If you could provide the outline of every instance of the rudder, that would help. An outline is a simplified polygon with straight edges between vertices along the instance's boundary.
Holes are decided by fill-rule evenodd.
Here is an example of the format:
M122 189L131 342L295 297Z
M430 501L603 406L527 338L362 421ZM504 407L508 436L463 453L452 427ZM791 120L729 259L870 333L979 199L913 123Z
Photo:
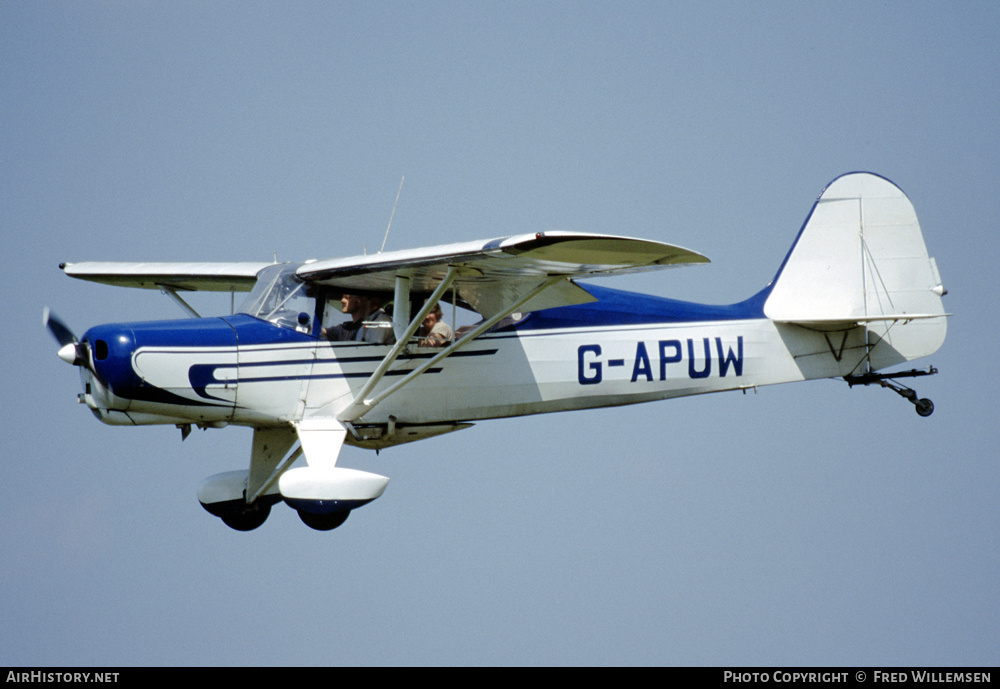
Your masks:
M776 277L764 306L764 315L773 320L819 330L844 330L858 326L868 329L870 371L931 354L943 344L946 330L945 313L941 297L945 294L934 259L929 256L914 208L904 193L888 179L869 173L851 173L835 179L821 194Z

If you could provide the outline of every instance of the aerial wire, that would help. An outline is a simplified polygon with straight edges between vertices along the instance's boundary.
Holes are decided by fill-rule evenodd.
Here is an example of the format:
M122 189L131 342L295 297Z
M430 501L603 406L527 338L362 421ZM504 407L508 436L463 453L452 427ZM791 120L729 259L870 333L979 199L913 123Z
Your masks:
M391 225L398 202L405 177L405 174L401 180L397 194L384 237L382 245L378 253L382 253L386 243Z

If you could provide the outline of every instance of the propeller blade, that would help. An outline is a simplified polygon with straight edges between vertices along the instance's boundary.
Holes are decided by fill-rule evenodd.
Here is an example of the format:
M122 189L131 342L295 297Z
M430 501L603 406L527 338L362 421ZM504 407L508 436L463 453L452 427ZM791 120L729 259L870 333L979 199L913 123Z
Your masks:
M90 361L89 346L84 342L80 342L68 327L45 306L43 313L43 322L61 346L56 355L63 360L70 364L83 367L93 371Z
M69 344L74 344L78 341L76 337L68 327L52 313L48 307L45 307L43 313L43 322L61 346L61 348Z

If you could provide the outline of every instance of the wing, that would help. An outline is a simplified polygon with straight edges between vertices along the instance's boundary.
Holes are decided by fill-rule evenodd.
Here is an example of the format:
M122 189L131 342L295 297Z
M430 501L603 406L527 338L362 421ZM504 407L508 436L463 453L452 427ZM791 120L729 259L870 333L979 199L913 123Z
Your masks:
M357 292L394 292L397 275L409 277L413 293L431 294L452 268L455 272L454 284L461 298L486 318L508 311L515 302L523 312L592 301L593 297L569 280L573 278L617 274L708 262L704 256L680 247L653 241L608 235L562 232L549 232L312 262L300 266L296 274L305 281ZM259 272L271 263L80 262L60 264L67 276L117 286L176 291L250 291ZM536 292L526 303L523 296Z
M590 294L572 282L572 278L624 273L688 264L709 262L704 256L676 246L646 240L605 235L559 232L550 232L309 263L299 266L295 274L306 282L330 286L348 292L394 292L397 303L408 304L412 293L429 295L421 309L411 317L408 309L399 309L392 313L396 342L357 393L353 403L336 417L353 435L352 424L424 372L467 345L510 313L532 311L595 300ZM484 317L473 329L381 390L376 389L432 306L451 289Z
M300 267L296 274L305 281L332 286L345 290L393 292L397 274L410 278L412 292L431 293L452 267L457 273L454 283L461 298L486 317L507 311L511 305L547 282L547 287L519 307L523 312L589 301L594 299L568 279L649 270L673 266L709 262L704 256L680 247L653 241L608 235L562 232L548 232L487 240L313 262Z
M272 264L266 263L211 263L157 262L147 263L117 262L83 262L79 263L64 263L60 265L66 274L75 278L111 285L151 289L165 289L187 291L248 291L253 289L258 271Z

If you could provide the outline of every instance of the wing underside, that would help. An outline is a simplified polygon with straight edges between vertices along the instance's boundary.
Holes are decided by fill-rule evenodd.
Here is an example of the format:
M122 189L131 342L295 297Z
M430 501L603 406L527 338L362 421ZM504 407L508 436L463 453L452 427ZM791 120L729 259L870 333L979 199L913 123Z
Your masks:
M232 263L182 262L83 262L79 263L65 263L60 266L68 276L80 279L117 286L151 289L171 289L183 291L248 291L253 289L258 271L272 264L247 262Z
M642 271L708 262L704 256L680 247L654 241L608 235L562 232L547 232L423 248L303 263L295 273L305 282L333 287L344 292L394 292L398 277L407 278L411 293L428 295L434 291L451 271L453 288L459 298L487 318L508 311L515 302L523 312L592 301L592 297L571 279ZM171 291L250 291L254 286L258 273L270 263L81 262L60 264L67 276L117 286Z
M305 281L339 288L345 291L392 292L398 276L405 276L410 282L411 292L428 294L434 290L451 270L456 274L454 285L460 298L486 318L499 313L545 283L547 287L520 307L523 312L592 301L592 297L569 279L651 270L673 266L709 262L704 256L680 247L653 241L615 236L564 232L547 232L496 239L307 263L298 269L297 274Z

